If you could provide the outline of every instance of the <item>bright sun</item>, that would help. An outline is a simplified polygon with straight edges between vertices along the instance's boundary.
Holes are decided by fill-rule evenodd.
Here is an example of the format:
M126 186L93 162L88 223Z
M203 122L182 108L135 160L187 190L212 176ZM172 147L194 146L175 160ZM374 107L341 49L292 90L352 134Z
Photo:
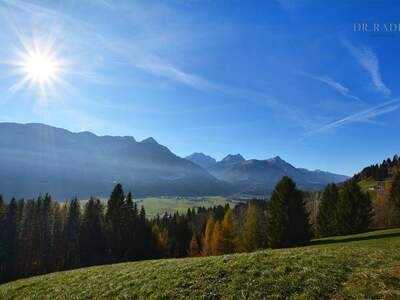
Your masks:
M16 71L21 77L11 88L12 91L16 91L25 88L38 90L40 98L45 98L60 91L60 85L65 85L65 82L62 77L66 73L67 61L57 57L57 52L53 47L54 43L48 43L34 39L31 43L23 42L23 49L17 51L18 58L10 62L10 64L16 66Z
M27 55L25 59L22 64L22 67L27 76L33 81L37 82L40 84L45 84L52 80L53 80L57 77L59 69L59 65L57 61L50 55L42 53L32 53Z

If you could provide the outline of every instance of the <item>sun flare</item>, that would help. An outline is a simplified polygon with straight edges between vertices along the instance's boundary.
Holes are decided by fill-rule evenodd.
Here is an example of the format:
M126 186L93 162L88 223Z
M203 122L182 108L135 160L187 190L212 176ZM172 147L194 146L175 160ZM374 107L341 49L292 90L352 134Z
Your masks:
M59 65L56 59L50 55L43 53L32 53L26 56L25 62L23 60L22 66L27 76L33 81L41 83L44 83L57 77L59 69Z
M25 88L37 90L41 99L46 98L60 91L61 85L66 85L63 76L65 75L67 65L66 60L58 57L59 52L52 47L55 43L49 43L33 40L31 43L23 42L23 49L17 50L17 58L10 62L15 68L16 73L22 77L11 87L11 91L17 91Z

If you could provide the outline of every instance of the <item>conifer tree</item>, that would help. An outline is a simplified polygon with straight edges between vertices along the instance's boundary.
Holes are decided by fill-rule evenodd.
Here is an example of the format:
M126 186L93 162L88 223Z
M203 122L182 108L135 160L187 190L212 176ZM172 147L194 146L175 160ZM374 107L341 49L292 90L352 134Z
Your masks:
M65 204L61 205L56 201L54 204L54 218L53 237L53 241L54 239L52 254L53 268L56 272L62 270L65 264L66 246L66 237L64 233L67 215L67 208Z
M244 221L241 239L241 249L248 252L254 251L260 249L265 248L267 244L267 230L266 217L263 210L254 204L249 204L245 212Z
M17 271L18 275L24 277L33 274L35 265L34 264L37 258L35 255L36 254L35 247L35 235L37 231L35 231L36 224L35 220L36 214L36 206L34 200L27 200L24 206L22 215L20 232L18 241L18 245L17 262L18 262Z
M235 228L234 224L233 211L228 207L225 213L222 223L222 251L224 254L228 253L232 253L236 251L237 240L235 234Z
M121 184L117 184L114 188L107 203L106 221L107 225L108 233L108 240L111 250L112 259L115 261L121 261L124 256L124 232L126 232L124 223L125 219L124 217L126 205L124 192Z
M133 201L132 193L130 192L126 196L125 208L123 216L124 220L123 221L123 240L124 258L130 260L134 260L136 257L137 248L136 241L136 233L138 221L138 216L137 205Z
M17 201L13 198L7 207L4 218L3 227L4 238L5 242L4 246L6 262L5 269L6 279L11 279L15 278L16 274L17 257L18 247L18 223L19 225L18 212Z
M76 198L69 202L68 209L67 218L65 227L66 245L66 256L65 258L66 268L71 268L78 267L80 263L80 236L79 238L80 231L81 213L79 201Z
M334 183L328 185L323 192L319 206L317 218L317 228L319 236L323 237L330 236L334 235L338 233L337 228L337 216L336 216L338 197L339 199L339 191L336 185Z
M193 230L192 238L190 242L188 252L188 256L193 257L199 256L200 254L199 244L196 235L196 234Z
M162 257L166 255L166 243L165 234L161 231L159 226L157 225L159 224L153 224L151 228L154 244L152 247L154 251L154 258L158 258Z
M212 235L211 243L212 255L219 255L224 254L223 250L223 237L222 226L220 221L217 221L215 224Z
M84 265L91 265L105 262L107 242L106 242L104 212L103 205L99 199L91 198L85 205L81 223L80 242L80 251L81 263Z
M39 228L40 260L42 264L41 267L40 273L47 273L53 271L51 256L53 248L54 238L53 234L54 226L54 213L52 200L50 195L46 194L42 201L42 205L39 209L40 226Z
M271 248L283 247L287 247L302 244L308 242L311 238L308 214L306 210L302 192L297 189L295 184L289 177L285 176L280 182L278 182L271 197L268 213L268 237Z
M371 200L368 194L363 193L355 180L350 181L345 183L339 194L339 199L337 205L337 214L338 230L340 234L350 234L362 232L366 230L371 222L372 216L372 207Z
M212 237L215 225L215 221L213 216L214 215L210 214L207 220L207 221L204 233L202 239L202 250L201 252L202 256L207 256L212 255L212 249L211 245Z
M146 214L144 206L141 207L139 214L138 223L136 229L136 238L137 248L136 246L137 251L136 253L137 259L145 259L149 258L154 257L155 253L154 249L152 247L154 243L153 237L150 225L146 218Z

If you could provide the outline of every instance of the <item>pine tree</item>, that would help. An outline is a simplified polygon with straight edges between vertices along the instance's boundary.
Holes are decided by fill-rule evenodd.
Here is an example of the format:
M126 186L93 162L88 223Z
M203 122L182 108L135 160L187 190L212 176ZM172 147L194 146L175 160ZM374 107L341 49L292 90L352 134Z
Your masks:
M159 226L157 225L159 224L153 224L151 228L152 233L154 242L153 248L154 252L154 257L156 258L160 258L165 256L166 254L166 243L165 234L161 231Z
M223 239L222 226L220 221L217 221L215 224L212 235L211 243L211 247L212 251L211 250L212 255L219 255L224 254L223 249Z
M42 205L39 209L40 224L39 231L40 256L41 266L40 273L47 273L53 271L51 256L53 248L54 238L53 234L54 226L54 213L52 200L50 195L46 194L43 200Z
M35 220L36 214L36 206L34 200L29 200L25 202L23 207L23 211L18 242L17 265L17 272L20 277L25 277L33 274L35 269L37 265L37 261L35 245L35 234L38 232L35 230L36 224Z
M323 237L330 236L334 235L338 233L337 228L337 219L336 215L338 198L339 198L339 191L336 185L334 183L328 185L323 192L319 206L317 218L317 228L319 236Z
M241 249L247 252L249 252L264 248L266 247L267 243L267 230L266 217L263 210L254 204L249 204L245 212L243 228L241 238Z
M80 239L80 253L81 263L84 265L89 265L100 264L105 262L107 246L106 240L105 229L104 211L102 203L99 199L91 198L85 205L81 224Z
M123 237L122 236L123 241L124 255L125 259L130 260L134 260L136 257L137 248L136 241L136 229L138 221L138 216L137 205L133 201L132 192L128 192L126 199L125 208L123 216L124 219Z
M5 271L6 275L6 279L12 279L16 277L16 273L17 271L16 267L17 263L18 241L18 225L20 220L18 218L18 209L17 202L14 197L8 205L4 221L4 238L6 242L5 250L6 260Z
M368 194L364 194L355 180L350 181L345 183L339 194L339 199L337 205L337 214L338 230L340 234L350 234L362 232L366 230L371 222L372 216L372 207L371 200Z
M213 216L214 215L210 214L207 220L207 221L204 233L202 239L202 250L201 252L202 256L207 256L212 255L212 249L211 245L212 237L215 225L215 221Z
M192 238L190 242L188 252L188 256L193 257L199 256L200 254L199 244L196 235L196 234L193 230Z
M271 198L268 213L268 237L271 248L295 246L309 241L311 237L308 217L308 213L306 211L302 192L297 189L295 184L289 177L285 176L276 186Z
M117 184L114 188L107 203L106 221L107 225L108 237L108 242L111 249L111 253L113 261L121 261L124 256L124 236L125 228L124 221L124 217L126 205L124 192L121 184Z
M80 239L79 237L80 233L81 211L79 202L76 197L69 203L66 224L65 228L66 244L66 255L65 260L66 268L74 268L80 266Z
M54 219L53 236L54 244L53 242L52 258L52 262L54 271L58 271L62 270L65 264L66 248L66 237L64 233L67 216L67 208L65 204L61 205L56 201L54 204Z
M228 207L225 213L224 218L222 222L222 251L225 255L227 253L231 253L235 252L237 243L235 232L235 228L234 223L233 214L232 210Z
M147 222L145 209L142 205L141 207L138 220L137 225L135 229L135 233L136 253L135 252L136 259L146 259L150 258L155 257L155 253L156 251L152 248L155 244L152 233L151 227L148 221Z

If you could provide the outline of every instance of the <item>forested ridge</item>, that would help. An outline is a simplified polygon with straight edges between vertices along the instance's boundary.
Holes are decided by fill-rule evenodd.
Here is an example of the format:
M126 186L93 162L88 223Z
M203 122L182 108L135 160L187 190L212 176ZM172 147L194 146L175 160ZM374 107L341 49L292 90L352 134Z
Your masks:
M392 159L388 158L384 160L379 164L374 164L364 168L362 171L353 176L354 179L358 181L371 178L375 180L380 181L390 177L400 171L400 159L398 155L394 155Z
M18 278L87 266L154 258L216 255L240 252L249 252L269 247L274 248L289 247L307 244L313 236L324 236L362 232L370 226L373 215L373 207L369 195L362 191L354 179L340 187L333 184L327 186L319 202L319 210L315 223L311 222L306 207L305 193L297 189L295 184L289 177L284 177L276 186L270 200L254 200L231 207L229 205L206 208L189 209L185 214L166 214L148 220L144 207L138 207L130 192L125 194L121 185L117 183L106 204L95 197L81 204L76 198L63 204L53 201L50 195L29 200L20 200L12 199L7 205L1 198L0 203L0 267L1 281L6 282ZM393 186L392 203L400 203L400 176Z

